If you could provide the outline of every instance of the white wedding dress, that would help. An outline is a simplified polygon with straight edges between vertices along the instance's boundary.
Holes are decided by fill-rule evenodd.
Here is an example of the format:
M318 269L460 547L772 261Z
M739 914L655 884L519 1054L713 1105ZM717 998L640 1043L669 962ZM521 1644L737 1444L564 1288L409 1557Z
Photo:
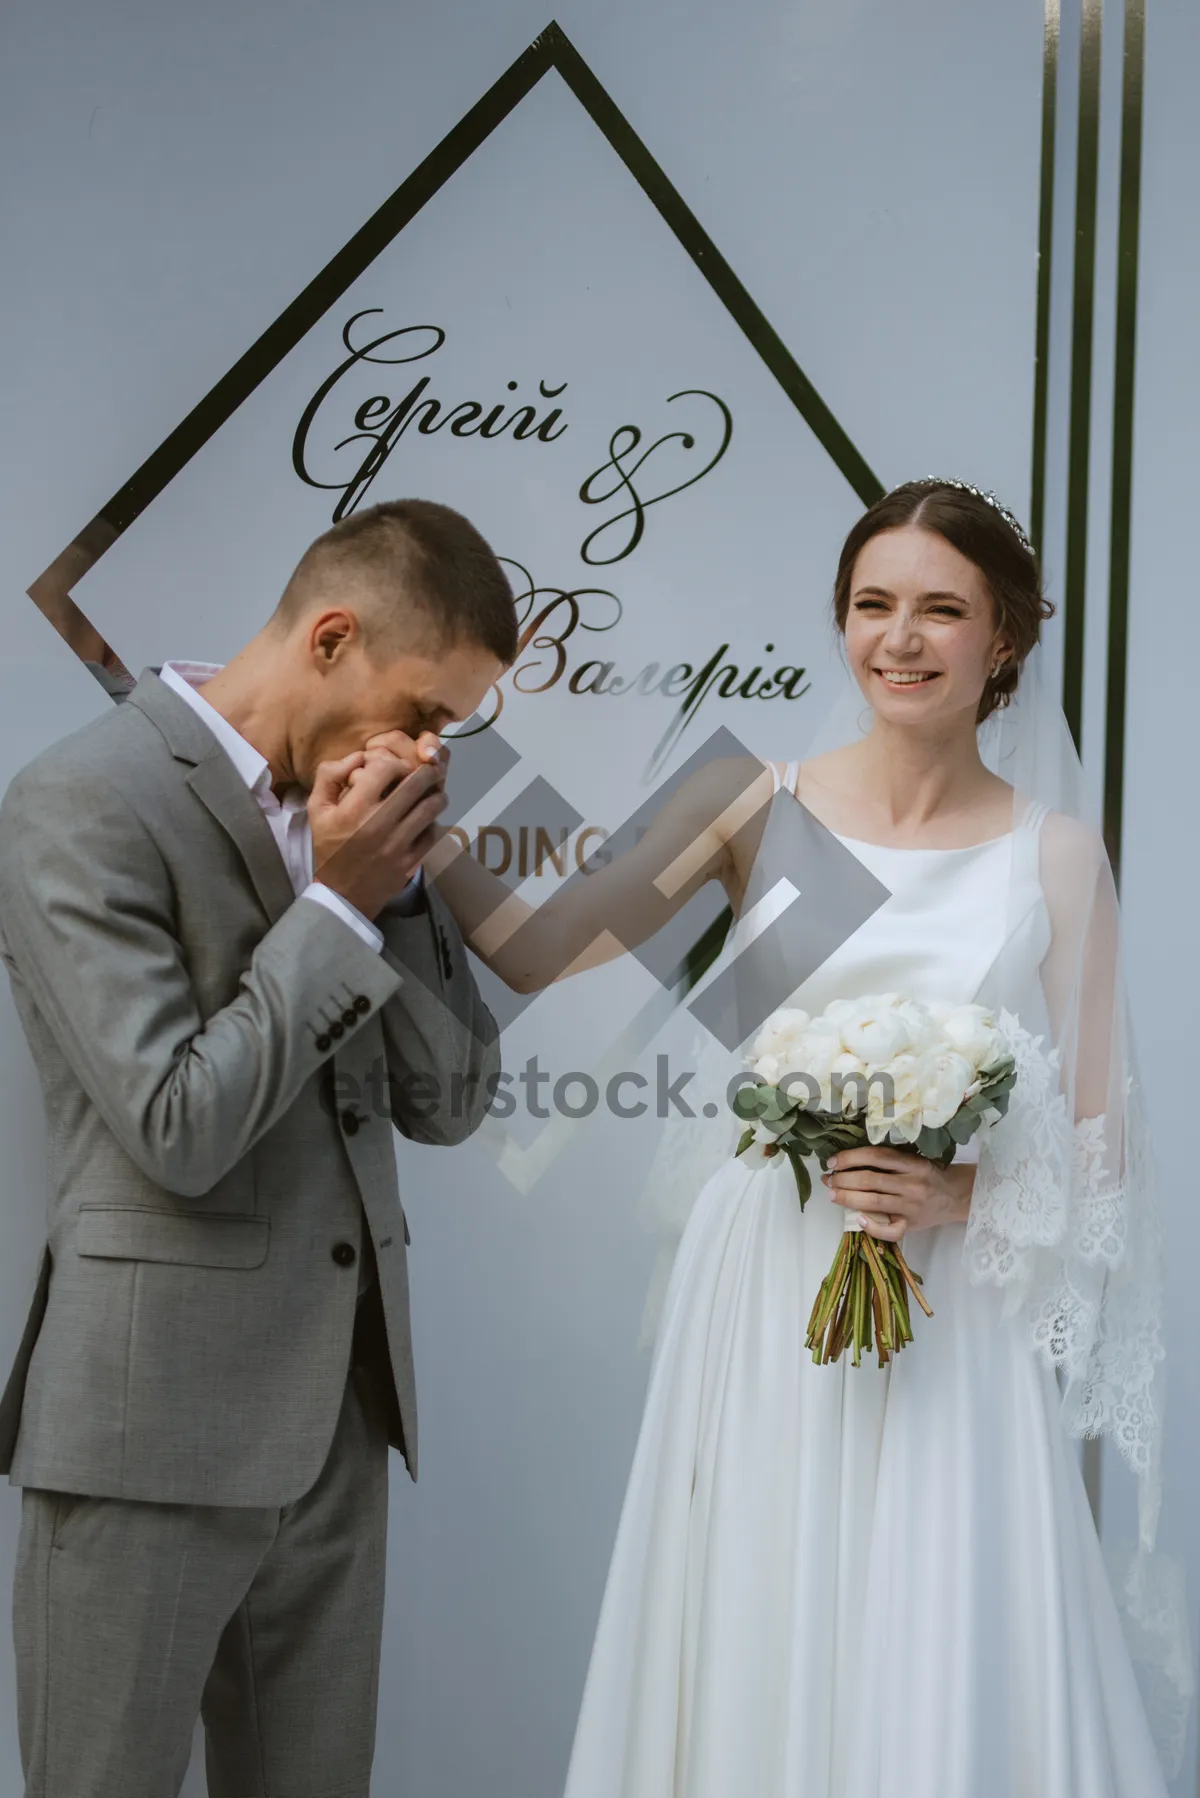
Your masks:
M889 1366L814 1365L804 1340L813 1299L834 1255L844 1218L819 1181L803 1214L785 1157L751 1168L730 1159L707 1181L689 1218L667 1291L641 1427L606 1587L566 1787L566 1798L1164 1798L1165 1789L1085 1494L1076 1447L1064 1435L1057 1382L1019 1321L1003 1320L1001 1291L967 1279L962 1224L911 1233L904 1247L935 1313L928 1320L913 1306L914 1340ZM1023 923L1032 990L1045 941L1031 825L965 850L892 849L841 839L893 895L791 999L814 1014L834 999L888 991L958 1002L974 1000L1012 927L1013 857L1026 852L1029 870Z

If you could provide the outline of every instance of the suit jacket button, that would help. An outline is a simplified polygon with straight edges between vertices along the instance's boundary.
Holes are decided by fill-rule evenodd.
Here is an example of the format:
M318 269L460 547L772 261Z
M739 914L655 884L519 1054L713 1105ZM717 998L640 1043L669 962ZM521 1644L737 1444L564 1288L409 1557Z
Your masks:
M352 1110L347 1110L343 1112L341 1120L344 1132L350 1136L356 1134L360 1126L365 1120L361 1118Z
M370 1002L365 995L359 995L354 998L353 1007L356 1012L361 1015L365 1015L370 1009Z
M348 1029L356 1026L358 1019L358 1013L353 1009L349 1007L342 1013L342 1023Z
M322 1033L316 1037L316 1047L319 1053L326 1053L332 1046L332 1037L326 1033Z
M354 1265L357 1259L357 1251L351 1243L343 1241L335 1244L331 1251L332 1259L338 1266L347 1267Z
M329 1035L334 1039L340 1039L344 1033L343 1025L339 1021L334 1021L328 1025Z

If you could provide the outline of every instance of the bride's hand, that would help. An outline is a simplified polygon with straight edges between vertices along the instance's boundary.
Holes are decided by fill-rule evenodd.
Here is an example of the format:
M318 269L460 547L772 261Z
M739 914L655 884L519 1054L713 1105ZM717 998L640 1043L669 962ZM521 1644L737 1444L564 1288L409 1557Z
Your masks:
M450 751L433 732L424 731L415 740L399 730L392 730L368 738L364 746L364 765L368 765L385 756L394 759L398 765L398 775L408 774L425 763L432 762L447 770ZM348 785L353 786L361 771L357 769L350 773Z
M822 1178L834 1203L863 1216L867 1233L884 1240L899 1241L907 1231L967 1220L976 1169L974 1164L959 1163L943 1168L924 1158L886 1145L841 1151Z

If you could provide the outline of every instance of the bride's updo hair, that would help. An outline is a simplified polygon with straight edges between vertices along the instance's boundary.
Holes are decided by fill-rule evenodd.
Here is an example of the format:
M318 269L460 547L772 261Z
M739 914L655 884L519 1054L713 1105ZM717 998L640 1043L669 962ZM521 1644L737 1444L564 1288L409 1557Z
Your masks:
M994 499L968 487L933 479L907 482L878 499L852 527L841 552L833 593L833 612L839 632L845 631L855 564L863 548L877 533L913 525L937 533L979 569L993 598L998 623L1013 651L996 676L989 678L980 701L978 723L1009 702L1017 688L1023 662L1039 639L1042 625L1056 609L1044 595L1037 560L1019 524Z

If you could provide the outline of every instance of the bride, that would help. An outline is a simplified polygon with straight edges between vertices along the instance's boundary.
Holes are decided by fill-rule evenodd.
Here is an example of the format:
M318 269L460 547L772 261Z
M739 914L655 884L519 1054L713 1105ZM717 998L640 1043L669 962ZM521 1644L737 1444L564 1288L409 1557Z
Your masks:
M1162 1646L1174 1597L1152 1550L1158 1485L1158 1242L1122 1007L1113 886L1102 846L1079 819L1078 768L1058 709L1037 691L1040 625L1050 612L1021 526L990 497L953 482L918 481L888 493L851 530L837 572L833 610L855 689L845 726L799 766L712 764L673 793L636 849L531 914L447 841L438 884L471 942L509 984L526 991L646 940L709 878L723 881L738 922L711 978L734 966L778 892L799 803L811 836L879 882L874 908L830 954L778 987L773 1001L818 1014L832 1001L874 994L987 1005L1011 1032L1019 1073L1008 1115L946 1169L887 1145L838 1154L802 1214L788 1158L731 1154L739 1128L723 1101L717 1125L687 1124L661 1145L656 1177L693 1180L695 1195L674 1261L567 1778L568 1798L1164 1798L1164 1775L1122 1622L1159 1681L1154 1731L1177 1737L1186 1715L1189 1664L1177 1641ZM888 1365L814 1364L804 1339L815 1295L847 1225L903 1245L934 1313ZM1140 1544L1110 1586L1072 1437L1109 1434L1140 1482ZM705 1062L720 1094L744 1059L714 1047Z

